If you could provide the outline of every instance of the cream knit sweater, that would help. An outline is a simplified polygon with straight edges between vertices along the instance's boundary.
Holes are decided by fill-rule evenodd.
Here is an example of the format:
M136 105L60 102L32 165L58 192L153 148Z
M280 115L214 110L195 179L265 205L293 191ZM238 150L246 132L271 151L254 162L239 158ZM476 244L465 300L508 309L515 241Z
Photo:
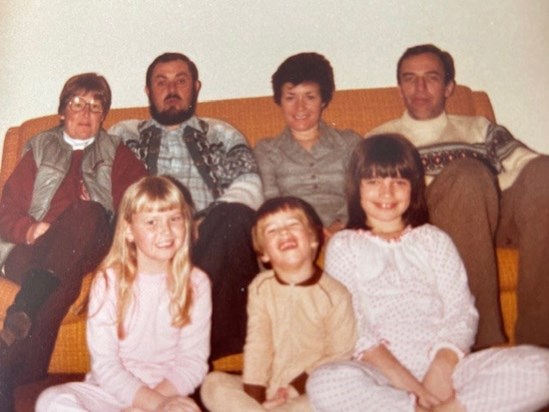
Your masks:
M369 132L367 136L383 133L399 133L408 138L419 150L425 165L435 165L431 169L426 166L426 181L428 185L447 162L457 157L477 157L485 160L492 165L497 173L501 191L509 188L527 163L539 155L514 138L505 128L493 124L485 118L480 116L466 116L442 114L436 118L428 120L415 120L406 111L402 117L385 123Z

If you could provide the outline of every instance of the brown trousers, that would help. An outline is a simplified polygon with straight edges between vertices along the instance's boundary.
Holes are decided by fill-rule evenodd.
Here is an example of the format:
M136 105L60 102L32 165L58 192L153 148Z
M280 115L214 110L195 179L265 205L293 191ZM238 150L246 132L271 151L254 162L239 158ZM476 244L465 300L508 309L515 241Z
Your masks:
M541 156L528 164L511 187L500 194L495 176L482 162L470 159L457 160L448 165L427 189L427 200L431 221L450 235L457 247L466 267L470 288L475 298L475 303L480 315L479 326L474 348L477 349L505 342L499 298L497 265L495 246L517 247L519 251L518 316L516 331L516 342L549 346L549 245L549 157Z

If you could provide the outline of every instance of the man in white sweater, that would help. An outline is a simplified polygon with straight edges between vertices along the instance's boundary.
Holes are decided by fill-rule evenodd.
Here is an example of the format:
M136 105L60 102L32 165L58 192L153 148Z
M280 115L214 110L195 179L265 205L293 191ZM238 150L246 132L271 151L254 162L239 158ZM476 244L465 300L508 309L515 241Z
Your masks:
M477 349L505 342L499 303L497 263L494 246L519 247L518 317L516 327L516 342L549 346L549 268L547 264L549 253L549 186L546 181L549 174L549 156L538 154L513 137L508 130L479 116L466 116L450 115L445 112L445 104L455 87L455 71L452 56L432 44L409 47L401 57L397 66L398 85L406 110L403 115L372 130L368 135L390 132L400 133L408 138L420 151L428 184L427 199L431 221L448 233L456 244L467 269L469 282L480 316L479 328L475 345Z

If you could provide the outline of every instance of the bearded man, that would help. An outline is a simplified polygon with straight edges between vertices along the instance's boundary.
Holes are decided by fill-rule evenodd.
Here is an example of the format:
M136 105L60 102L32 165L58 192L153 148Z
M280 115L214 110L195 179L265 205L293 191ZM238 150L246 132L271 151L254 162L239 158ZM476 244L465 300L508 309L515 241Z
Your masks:
M196 65L185 55L178 53L166 53L157 57L147 69L145 91L148 96L151 118L145 121L131 120L120 122L109 129L112 134L119 135L144 163L151 175L169 175L186 187L191 194L196 212L197 238L193 248L193 263L209 274L212 284L212 312L211 360L242 351L246 330L246 298L247 286L259 270L251 239L254 211L263 201L262 186L255 158L244 136L231 125L216 119L198 118L195 114L196 104L201 85Z

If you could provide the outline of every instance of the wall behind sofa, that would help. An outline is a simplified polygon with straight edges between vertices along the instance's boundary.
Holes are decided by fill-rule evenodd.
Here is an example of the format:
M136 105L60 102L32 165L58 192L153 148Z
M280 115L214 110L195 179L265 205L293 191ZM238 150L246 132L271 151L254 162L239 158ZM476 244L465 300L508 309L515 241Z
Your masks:
M432 42L451 52L456 60L458 82L489 93L499 121L530 146L549 154L548 124L545 118L549 112L549 1L543 0L422 0L302 0L298 2L291 0L155 0L84 1L38 0L0 0L0 136L2 140L8 128L30 118L56 112L59 93L65 80L74 73L96 71L106 76L113 88L113 107L143 105L147 103L143 90L145 68L153 58L164 51L183 51L197 62L203 83L201 100L205 100L270 94L270 75L284 58L297 52L314 50L325 54L333 63L338 89L390 86L395 84L395 63L404 49L414 44Z

